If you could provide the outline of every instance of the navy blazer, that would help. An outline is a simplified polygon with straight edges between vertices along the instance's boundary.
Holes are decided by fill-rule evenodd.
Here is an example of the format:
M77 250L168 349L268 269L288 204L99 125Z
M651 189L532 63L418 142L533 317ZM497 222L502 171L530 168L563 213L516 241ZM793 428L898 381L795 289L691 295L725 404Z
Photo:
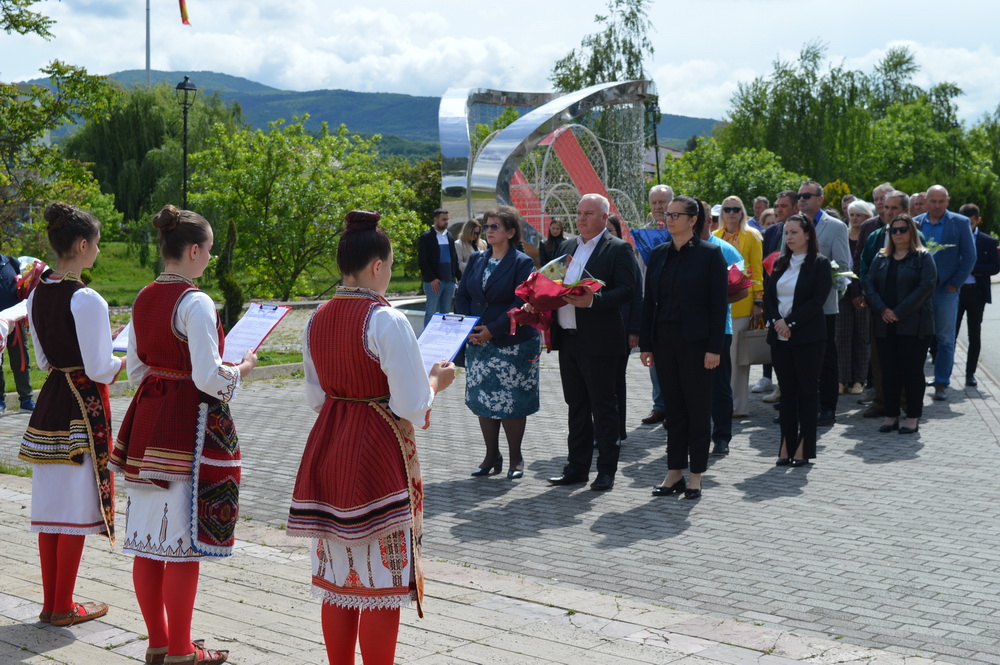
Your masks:
M707 352L721 354L724 348L728 307L728 266L719 246L703 240L693 240L681 255L673 255L682 262L683 269L677 275L683 318L681 325L681 334L685 342L696 342L707 339ZM661 277L673 242L668 242L658 246L652 250L647 268L640 334L640 351L653 352L660 304L659 299Z
M784 319L793 332L787 341L778 341L773 324L782 318L778 309L777 284L785 270L774 270L768 281L764 295L764 314L769 327L767 338L769 344L786 344L802 345L827 340L826 318L823 309L832 287L832 268L829 259L818 253L810 266L807 260L800 269L793 295L793 304L790 312Z
M432 226L418 237L418 265L423 282L428 283L433 282L436 278L445 281L457 281L461 274L454 239L448 231L447 236L451 261L451 279L449 280L447 275L440 275L440 249L435 228Z
M990 276L1000 273L1000 254L998 254L998 241L991 236L982 231L977 231L974 235L976 246L976 261L972 274L975 278L975 285L987 304L992 302Z
M485 290L483 286L483 276L492 254L492 247L485 251L475 252L471 256L457 288L455 299L455 312L459 314L472 315L480 318L479 325L485 325L493 337L491 342L498 347L512 346L537 336L539 332L534 328L524 325L518 326L514 335L510 335L510 323L507 313L511 308L520 308L525 302L514 294L515 288L528 278L534 268L533 260L522 252L509 248L487 280Z

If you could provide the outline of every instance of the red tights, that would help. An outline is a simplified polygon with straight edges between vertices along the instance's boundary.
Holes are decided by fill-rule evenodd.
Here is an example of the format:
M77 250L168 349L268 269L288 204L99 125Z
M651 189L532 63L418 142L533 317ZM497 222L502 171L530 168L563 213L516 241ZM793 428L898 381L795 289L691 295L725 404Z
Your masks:
M43 611L47 612L62 613L71 611L74 607L73 594L86 536L49 533L39 533L38 538L43 588Z
M322 606L322 627L330 665L355 665L355 647L360 638L361 653L364 665L393 665L399 625L400 609L366 610L347 609L324 602Z
M168 647L168 656L182 656L192 653L191 626L200 568L198 561L180 562L164 562L136 555L133 567L133 582L137 598L147 629L150 648Z

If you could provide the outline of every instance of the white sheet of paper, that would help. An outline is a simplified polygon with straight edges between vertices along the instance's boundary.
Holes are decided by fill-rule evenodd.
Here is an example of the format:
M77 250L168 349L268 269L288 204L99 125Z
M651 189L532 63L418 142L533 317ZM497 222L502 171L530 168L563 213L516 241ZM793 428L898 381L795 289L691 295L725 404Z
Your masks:
M24 300L4 310L0 311L0 318L10 322L25 318L27 315L27 301Z
M247 312L233 327L225 337L225 347L222 362L232 364L239 364L248 349L256 351L265 339L291 309L289 306L282 306L262 305L258 303L251 303Z
M442 360L453 361L458 354L472 330L478 323L478 317L439 313L434 315L422 332L418 341L425 370L429 374L434 364Z
M132 325L130 320L129 322L113 340L113 351L118 352L127 352L131 333Z

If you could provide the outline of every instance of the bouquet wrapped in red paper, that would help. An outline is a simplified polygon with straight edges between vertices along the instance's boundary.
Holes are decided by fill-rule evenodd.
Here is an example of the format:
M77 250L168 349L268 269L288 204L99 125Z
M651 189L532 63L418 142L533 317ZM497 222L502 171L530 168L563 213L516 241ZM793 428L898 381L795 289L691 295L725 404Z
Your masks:
M780 254L780 251L775 251L766 257L762 262L763 269L765 270L766 274L770 275L773 271L774 265Z
M552 316L551 312L566 304L563 296L572 295L585 295L588 291L596 293L603 287L605 283L591 277L584 271L580 280L567 284L563 282L572 257L568 255L564 255L550 262L535 272L531 273L525 281L515 289L515 294L534 308L535 312L529 312L519 309L512 309L509 313L512 327L518 324L529 325L541 331L547 331L551 324Z
M16 277L16 289L19 300L26 300L30 294L39 283L43 272L48 269L47 264L41 260L30 257L21 257L18 259L22 269L21 274Z
M729 267L728 274L728 289L727 296L731 298L736 294L752 287L754 283L749 269L741 269L740 264L734 263Z

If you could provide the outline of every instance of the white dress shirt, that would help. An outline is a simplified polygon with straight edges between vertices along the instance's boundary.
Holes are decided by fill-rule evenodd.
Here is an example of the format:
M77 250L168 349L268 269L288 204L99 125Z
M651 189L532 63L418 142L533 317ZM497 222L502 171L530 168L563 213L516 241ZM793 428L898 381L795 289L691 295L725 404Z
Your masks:
M582 278L585 267L601 238L607 233L606 229L588 241L584 242L582 237L578 238L578 244L563 280L565 284L570 284ZM568 304L559 308L556 313L559 324L563 329L572 330L577 329L576 314L576 307Z

